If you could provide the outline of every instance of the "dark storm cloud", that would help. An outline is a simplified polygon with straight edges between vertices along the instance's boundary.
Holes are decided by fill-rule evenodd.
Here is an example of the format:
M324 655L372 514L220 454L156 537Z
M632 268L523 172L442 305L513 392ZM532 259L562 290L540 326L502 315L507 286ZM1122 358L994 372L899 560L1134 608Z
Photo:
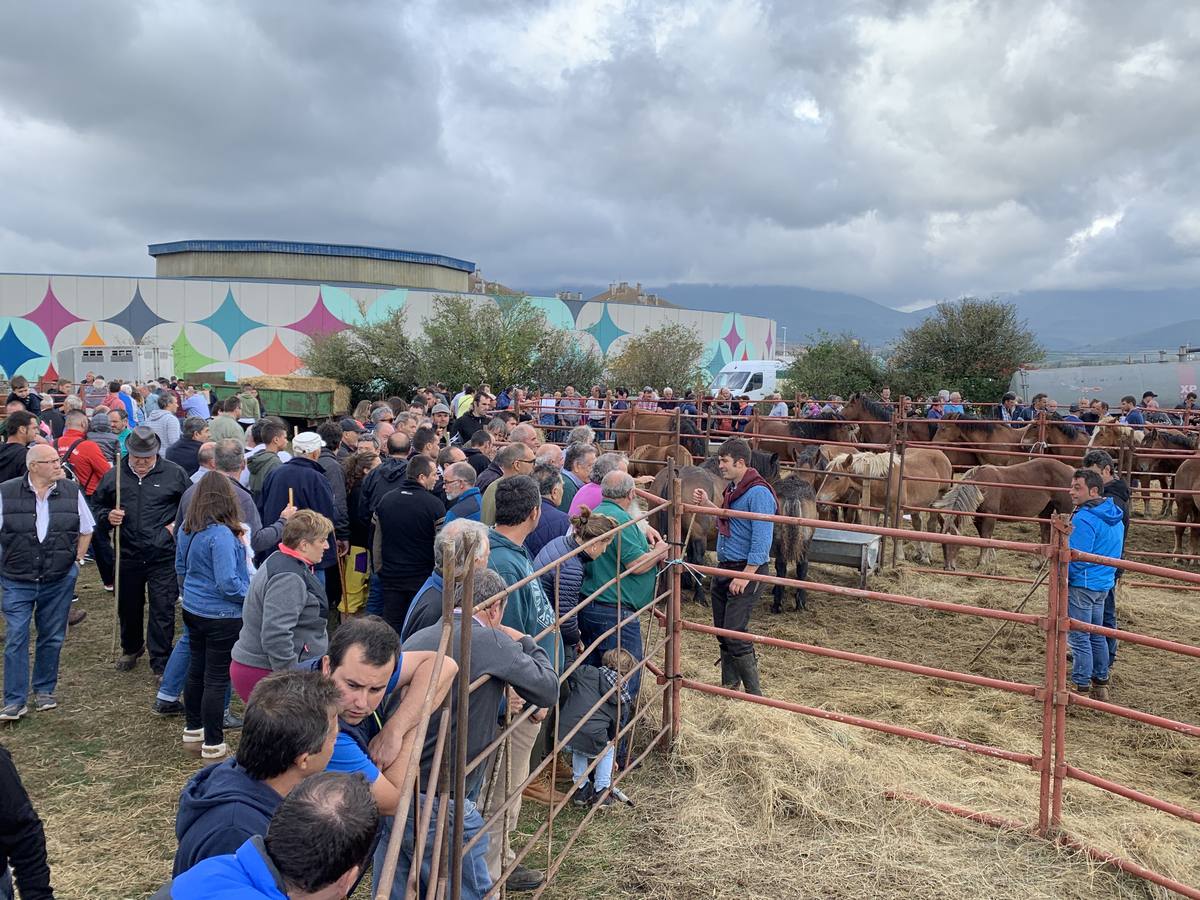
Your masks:
M800 284L856 291L893 301L1029 287L1189 285L1200 277L1200 212L1197 73L1200 20L1185 4L1096 2L654 2L648 0L358 2L5 4L0 12L0 270L149 272L144 243L187 236L283 237L381 244L435 250L478 260L488 274L519 285L615 278Z

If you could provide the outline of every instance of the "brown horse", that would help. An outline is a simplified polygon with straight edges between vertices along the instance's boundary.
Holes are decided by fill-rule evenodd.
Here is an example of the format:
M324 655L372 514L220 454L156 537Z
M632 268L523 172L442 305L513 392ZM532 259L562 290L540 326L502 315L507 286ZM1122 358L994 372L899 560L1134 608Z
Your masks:
M1184 538L1187 533L1190 556L1200 555L1200 495L1188 493L1180 493L1175 496L1175 540L1172 552L1177 560L1188 565L1196 565L1198 560L1182 560ZM1200 491L1200 458L1191 458L1182 463L1175 474L1174 481L1175 489L1181 491Z
M1050 536L1049 515L1053 512L1064 514L1071 512L1072 506L1068 493L1052 489L1069 487L1074 467L1048 457L1039 458L1009 466L981 465L967 471L962 478L945 496L931 504L934 508L945 509L949 515L945 519L944 532L961 535L960 515L986 513L1041 518L1041 541L1048 544ZM997 520L987 516L973 515L975 527L980 538L991 539ZM994 548L982 548L977 566L987 574L994 574L996 555ZM944 548L946 570L955 571L958 546L948 544Z
M845 419L850 422L858 422L859 440L864 443L889 444L891 437L892 408L861 392L853 393L841 412ZM909 441L926 442L932 440L933 426L927 420L909 416L901 419L904 438Z
M707 440L702 433L695 417L669 412L643 410L636 407L619 413L614 423L615 449L629 453L642 446L667 446L682 443L694 454L703 456L707 451Z
M938 449L907 448L904 457L904 475L924 479L940 479L935 481L901 479L900 460L898 454L878 453L862 453L844 454L831 461L817 496L817 503L842 501L858 490L862 498L860 505L865 521L877 522L878 510L871 507L883 507L885 498L889 498L890 521L900 521L900 511L904 506L929 507L953 485L953 473L948 457ZM917 531L932 530L935 514L913 509L911 513L912 528ZM918 560L925 564L931 563L930 545L922 541L918 545ZM904 541L897 542L897 560L904 561ZM873 480L865 476L877 476Z
M1142 460L1146 473L1147 491L1142 495L1144 513L1148 518L1150 511L1149 480L1157 480L1163 492L1162 518L1171 517L1173 497L1169 492L1177 478L1177 474L1183 463L1194 456L1196 451L1195 437L1172 429L1152 428L1147 431L1141 447L1156 454L1155 458Z
M1063 421L1059 419L1046 420L1043 441L1039 439L1039 425L1035 422L1025 428L1020 443L1021 448L1031 453L1041 453L1077 465L1088 449L1089 437L1083 425Z
M954 413L950 413L937 422L937 430L932 443L945 450L954 465L1010 465L1019 459L1013 453L1024 452L1020 444L1029 427L1013 428L1005 424L977 420Z
M692 564L704 564L710 540L715 541L717 526L716 516L697 513L684 513L682 523L685 561ZM715 472L696 466L689 466L674 471L680 483L682 501L690 504L693 491L698 488L703 490L710 499L719 504L726 482ZM670 496L671 484L671 467L662 467L647 491L665 500ZM705 605L709 602L703 579L693 576L693 600ZM667 535L669 510L665 510L656 516L655 526L663 536Z
M629 474L635 477L647 475L654 476L665 467L668 459L673 459L677 467L681 468L693 465L693 459L691 453L679 443L665 446L655 446L643 445L634 450L629 457Z
M746 429L745 436L752 446L767 452L774 452L783 460L795 461L797 457L809 445L801 441L825 441L848 442L853 440L854 427L847 424L841 414L830 411L811 418L790 421L774 417L752 417ZM786 440L793 437L801 440Z

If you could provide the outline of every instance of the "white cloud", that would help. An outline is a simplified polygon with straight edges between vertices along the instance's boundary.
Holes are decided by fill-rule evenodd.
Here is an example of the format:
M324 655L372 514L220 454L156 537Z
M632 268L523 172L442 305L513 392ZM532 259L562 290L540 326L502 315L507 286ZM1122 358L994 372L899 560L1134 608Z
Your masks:
M490 275L520 286L616 278L798 284L864 293L896 304L1033 287L1192 285L1200 278L1200 137L1200 91L1200 14L1168 0L1133 5L1024 0L1001 4L960 0L862 0L848 7L809 0L415 0L410 4L313 0L302 15L272 4L116 2L0 6L0 179L4 186L0 270L151 271L144 243L186 236L273 236L408 246L476 259Z

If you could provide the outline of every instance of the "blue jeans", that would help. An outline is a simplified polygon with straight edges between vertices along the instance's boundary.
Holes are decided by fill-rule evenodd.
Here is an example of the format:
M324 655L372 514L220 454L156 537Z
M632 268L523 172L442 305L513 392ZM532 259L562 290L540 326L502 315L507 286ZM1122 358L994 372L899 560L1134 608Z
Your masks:
M594 785L594 789L598 793L611 786L613 765L615 756L613 747L611 743L600 756L600 760L591 775ZM584 772L593 758L577 751L572 751L572 773L576 788L581 787L584 780Z
M369 615L382 616L384 603L382 581L378 573L372 572L369 583L366 611Z
M480 900L489 893L493 884L485 861L488 839L485 834L462 859L462 900ZM404 898L415 849L415 820L417 811L426 798L421 794L416 804L410 808L392 887L390 898ZM423 896L431 877L431 860L440 803L440 798L435 798L424 848L417 896ZM381 817L380 834L373 860L374 874L382 871L393 822L392 817ZM473 801L465 800L464 839L467 843L482 829L484 821ZM377 873L373 876L372 897L376 896ZM446 812L453 817L454 807L452 800ZM444 825L448 831L452 829L452 818Z
M1102 621L1102 626L1114 629L1118 628L1116 616L1116 582L1108 592L1105 598ZM1115 661L1119 641L1114 637L1106 636L1109 664L1110 669Z
M4 656L4 705L24 705L29 696L29 648L31 623L36 624L37 636L33 670L33 690L35 694L54 692L57 684L61 648L65 638L68 616L75 586L78 567L72 563L69 573L56 581L45 583L16 581L8 578L0 578L3 591L2 608L6 623L6 634Z
M1101 635L1072 630L1068 635L1068 642L1073 652L1072 683L1081 688L1088 688L1093 680L1104 682L1109 678L1109 660L1107 639ZM1088 624L1102 625L1107 590L1091 590L1073 586L1068 587L1068 610L1071 618Z
M186 624L180 639L175 645L170 654L157 695L157 699L169 702L181 701L190 664L190 641ZM227 687L224 704L224 709L228 711L231 698L231 689Z
M631 615L632 611L625 607L620 610L614 605L594 601L578 612L578 621L582 642L586 646L590 645L600 634L614 626L619 619ZM644 653L639 620L635 618L620 628L620 647L632 654L640 662ZM617 634L613 633L602 640L586 661L589 665L600 666L604 651L618 647ZM642 670L638 669L628 680L628 687L632 697L638 695Z

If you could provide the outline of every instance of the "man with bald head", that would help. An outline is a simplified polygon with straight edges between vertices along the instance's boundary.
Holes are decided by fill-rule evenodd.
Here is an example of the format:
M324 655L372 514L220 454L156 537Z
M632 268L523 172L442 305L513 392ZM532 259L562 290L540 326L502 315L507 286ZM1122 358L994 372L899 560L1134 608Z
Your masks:
M511 443L523 443L536 453L541 444L537 429L530 424L526 423L520 423L512 428L509 433L508 438Z
M199 446L196 456L198 466L196 471L191 474L190 479L192 484L196 484L209 472L215 470L216 466L215 457L216 441L206 441Z
M62 463L56 450L45 443L31 446L26 454L27 475L0 483L0 555L4 563L0 581L3 592L3 612L6 623L3 700L0 721L15 721L28 713L30 624L35 623L38 630L32 684L37 711L55 709L60 652L65 635L77 574L91 538L95 522L79 484L65 479Z

